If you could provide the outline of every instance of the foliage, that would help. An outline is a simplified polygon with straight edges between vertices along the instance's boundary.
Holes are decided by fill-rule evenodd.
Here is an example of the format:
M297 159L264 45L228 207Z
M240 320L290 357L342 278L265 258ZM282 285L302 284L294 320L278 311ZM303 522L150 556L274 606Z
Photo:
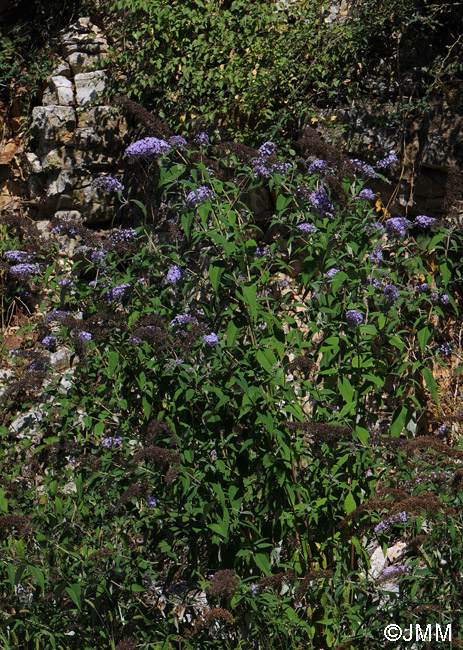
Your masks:
M461 77L461 36L457 28L462 18L460 4L427 1L375 0L349 3L347 15L339 20L330 20L327 2L268 2L248 3L243 0L221 3L216 0L194 0L167 3L156 0L104 0L104 11L117 13L117 35L115 39L115 54L108 67L114 75L114 88L153 110L173 126L183 121L187 129L198 116L228 136L254 145L255 134L281 141L309 119L318 108L371 99L371 78L390 89L395 99L408 97L404 111L427 108L423 101L433 93L447 93L449 78ZM414 86L410 93L410 78Z
M42 272L35 278L15 280L11 261L3 267L16 291L41 281L49 291L40 308L47 313L35 332L43 347L65 346L72 351L72 370L63 377L53 371L35 399L30 378L42 369L26 363L27 349L16 355L16 373L4 393L3 424L17 413L18 394L25 409L39 399L44 417L37 425L40 441L17 437L3 425L1 457L7 473L0 495L1 579L3 598L1 632L6 648L123 648L124 638L143 648L327 648L368 643L368 648L383 648L383 628L390 620L405 625L412 608L431 607L437 621L454 620L453 636L461 635L461 448L429 435L424 417L439 399L434 373L455 355L440 351L445 323L458 312L460 232L443 221L427 227L388 221L365 195L372 168L340 158L328 146L326 163L314 171L289 148L279 160L269 142L245 162L205 145L174 148L158 159L132 161L132 178L157 178L157 223L148 223L146 206L118 190L125 214L138 208L146 218L135 230L122 228L105 239L81 226L62 221L53 232L80 237L86 246L67 265L57 264L59 249L33 248ZM385 580L370 573L367 544L377 538L380 545L399 539L409 542L398 591L385 588ZM273 215L261 221L250 209L257 195L267 197ZM25 235L15 220L5 221L10 237ZM32 240L20 244L32 252Z

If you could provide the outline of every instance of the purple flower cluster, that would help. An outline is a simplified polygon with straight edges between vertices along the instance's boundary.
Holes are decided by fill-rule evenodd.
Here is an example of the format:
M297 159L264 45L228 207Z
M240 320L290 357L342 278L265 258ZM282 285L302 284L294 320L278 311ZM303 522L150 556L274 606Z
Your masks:
M210 347L215 347L219 344L219 340L217 334L213 333L205 335L204 335L202 340L204 344Z
M155 497L151 496L146 498L147 505L149 508L153 508L157 507L157 501Z
M92 340L92 334L88 332L84 331L82 331L78 334L78 338L82 341L88 341Z
M166 277L166 281L167 283L172 285L174 284L181 279L182 275L182 271L180 267L178 265L174 265L172 266L171 266L167 273Z
M332 280L335 275L339 272L339 269L333 268L331 268L325 275L326 279L331 280Z
M255 180L261 177L266 179L270 178L272 174L277 173L284 175L291 167L291 163L273 163L264 158L260 158L253 162L254 176Z
M403 566L395 566L384 569L381 575L382 578L394 577L402 575L411 573L412 569L410 566L406 566L402 565Z
M62 320L70 315L70 312L62 310L52 310L45 315L44 319L46 323L48 323L54 321L62 321Z
M193 141L195 144L199 144L201 147L205 147L209 146L210 142L208 135L204 132L201 132L194 137Z
M377 245L370 254L369 257L371 261L375 264L380 264L383 258L382 246L378 245Z
M408 521L407 512L403 511L392 516L387 519L383 520L374 528L374 532L377 534L384 531L389 527L397 523L404 523Z
M174 318L170 323L171 327L176 328L183 326L187 324L195 324L198 322L196 317L188 315L189 314L182 314L184 315L179 315Z
M107 303L110 304L117 300L122 300L127 294L131 286L131 283L126 283L117 286L111 289L105 294L104 298Z
M362 161L357 159L351 159L350 161L354 166L357 171L362 173L366 176L372 178L376 178L376 173L373 167Z
M436 219L431 217L423 216L425 215L420 215L415 218L415 222L420 226L423 228L428 228L434 225L436 221Z
M450 429L449 425L445 424L442 424L438 429L436 433L436 436L441 439L447 437L448 433L449 433Z
M257 247L255 255L256 255L256 258L261 258L267 255L268 254L270 250L268 246L266 247Z
M446 294L442 294L438 291L433 291L430 295L430 299L433 304L435 304L448 305L450 301L449 296Z
M330 166L327 161L321 159L317 159L309 166L308 171L308 175L312 175L317 173L320 174L333 170Z
M193 207L199 204L204 202L209 199L214 199L214 193L209 187L205 186L200 186L189 193L186 198L186 205L189 207Z
M111 241L115 244L117 244L130 241L137 236L136 230L132 228L127 228L125 229L120 229L115 231L110 235Z
M94 250L91 254L91 261L95 264L101 264L104 260L105 256L105 252L97 250Z
M40 268L38 264L26 263L23 263L10 267L10 273L17 276L24 278L32 277L40 273Z
M176 135L169 137L169 145L174 148L178 148L179 150L183 150L187 147L187 143L186 139L181 136L177 135Z
M60 278L58 281L58 285L61 287L66 287L66 286L70 288L75 287L75 283L69 278Z
M399 296L399 292L396 286L392 284L387 284L384 290L384 296L387 298L389 305L394 305L397 301Z
M129 158L154 158L170 152L171 146L166 141L152 137L147 137L138 141L137 141L126 148L125 155Z
M362 229L370 233L374 233L376 231L385 229L384 228L384 226L379 222L374 222L370 224L363 226Z
M299 230L305 234L312 234L316 232L317 232L317 228L312 224L308 223L302 223L297 226Z
M41 342L47 349L51 349L55 347L57 341L55 337L51 335L44 337Z
M310 195L309 200L319 213L322 218L326 217L333 218L334 214L334 206L331 201L324 187L312 192Z
M101 445L106 448L110 448L114 446L117 446L122 445L122 438L120 437L107 437L101 441Z
M362 190L361 190L358 195L360 199L373 201L375 199L375 195L373 191L371 189L367 188Z
M348 327L355 328L359 326L363 323L363 315L357 311L355 310L350 310L346 312L346 320Z
M416 287L416 289L417 293L421 294L426 293L429 289L429 284L426 282L424 282Z
M406 228L411 225L409 220L405 218L401 217L395 217L387 219L385 226L387 234L391 238L395 238L404 237L406 233Z
M376 166L381 169L384 169L389 167L399 161L396 155L392 154L391 154L381 160L377 161Z
M441 357L447 357L447 358L451 356L453 352L453 346L449 343L443 343L438 346L438 352Z
M120 181L110 176L101 176L95 180L93 184L95 187L99 187L108 192L112 192L123 191L124 187Z
M3 252L9 262L13 262L17 264L27 263L34 257L34 253L18 250L11 250Z
M272 142L271 141L267 141L263 145L262 144L258 150L259 155L264 158L269 157L276 154L277 149L276 145Z

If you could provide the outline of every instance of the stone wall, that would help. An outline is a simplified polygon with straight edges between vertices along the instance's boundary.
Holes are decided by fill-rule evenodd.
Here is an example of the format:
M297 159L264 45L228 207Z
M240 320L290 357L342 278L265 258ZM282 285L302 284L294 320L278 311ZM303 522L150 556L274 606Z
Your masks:
M103 94L107 85L107 71L98 68L108 53L108 44L101 31L86 18L80 18L77 23L62 31L53 45L59 56L59 61L47 83L40 106L36 106L32 112L31 133L33 137L29 151L25 153L29 175L27 186L29 196L41 213L49 218L53 213L59 217L62 212L74 211L74 217L86 224L108 221L113 216L108 196L103 190L93 187L93 181L100 175L117 173L127 141L127 127L123 118L112 108L104 104Z

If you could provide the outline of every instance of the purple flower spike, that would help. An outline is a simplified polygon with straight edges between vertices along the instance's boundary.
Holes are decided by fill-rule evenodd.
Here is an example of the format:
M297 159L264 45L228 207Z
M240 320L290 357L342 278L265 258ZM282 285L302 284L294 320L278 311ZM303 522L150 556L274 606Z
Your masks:
M297 226L297 227L302 233L307 234L312 234L316 232L317 232L317 228L312 224L308 223L302 223Z
M82 341L88 341L92 340L92 336L91 333L85 331L81 331L78 335L78 338Z
M415 222L421 227L424 229L424 228L428 228L434 225L436 221L436 219L431 217L423 216L425 215L420 215L415 218Z
M93 184L95 187L99 187L108 192L115 192L124 190L124 186L120 182L120 181L110 176L103 176L96 179Z
M147 137L138 141L137 141L125 149L125 155L129 158L146 158L150 159L155 158L170 152L171 146L166 141L152 137Z
M362 314L355 310L350 310L346 312L346 320L348 327L354 328L358 327L362 324L364 319Z
M392 284L387 284L384 290L384 294L388 301L389 305L392 305L396 303L398 299L399 295L398 289Z
M384 169L389 167L399 161L396 155L392 154L388 155L388 156L381 160L376 163L376 166L381 169Z
M204 132L200 132L202 133L197 134L193 140L194 144L199 144L200 146L205 147L209 146L210 142L208 135Z
M57 342L55 337L51 335L44 337L41 342L47 349L52 349L56 346L56 342Z
M359 193L359 198L363 200L369 200L371 201L375 199L375 195L373 191L371 189L367 188L362 190Z
M182 272L179 266L175 265L174 265L172 266L171 266L167 273L166 277L166 281L167 283L172 285L174 284L181 279L182 275Z
M213 333L206 335L204 335L202 340L204 344L210 347L215 347L219 344L219 340L217 334Z
M189 207L193 207L199 204L204 202L208 199L213 199L214 195L212 191L209 187L205 186L199 186L196 190L192 190L187 196L186 201L186 205Z

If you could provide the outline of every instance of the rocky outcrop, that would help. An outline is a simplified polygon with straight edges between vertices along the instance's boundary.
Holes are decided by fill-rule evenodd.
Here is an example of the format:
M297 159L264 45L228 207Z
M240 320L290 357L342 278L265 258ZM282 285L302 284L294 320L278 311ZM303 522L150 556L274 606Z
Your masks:
M95 178L104 173L117 173L126 143L127 127L125 121L115 109L104 104L103 96L108 82L106 71L101 69L87 70L91 67L97 68L108 54L108 44L101 31L86 18L81 18L78 22L62 32L54 45L60 54L60 60L48 81L42 99L42 105L33 108L31 130L33 138L30 149L25 155L29 172L28 194L42 213L49 214L72 210L78 213L82 222L88 225L109 220L112 216L111 204L107 194L93 185Z

